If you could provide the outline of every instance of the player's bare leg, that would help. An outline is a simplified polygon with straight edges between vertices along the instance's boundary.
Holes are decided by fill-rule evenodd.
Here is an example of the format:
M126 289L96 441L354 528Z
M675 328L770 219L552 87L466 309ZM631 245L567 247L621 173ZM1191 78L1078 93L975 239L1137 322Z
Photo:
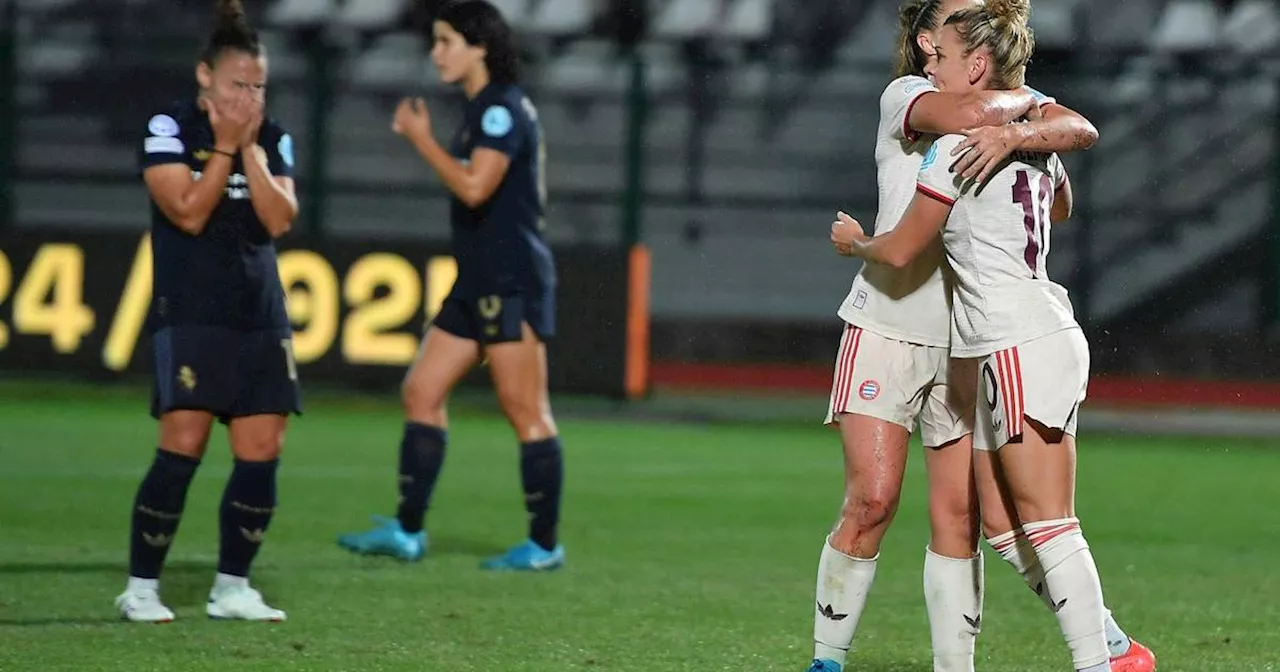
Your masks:
M460 337L436 327L430 327L421 343L417 356L406 374L401 387L402 403L406 420L411 423L447 430L448 425L447 410L448 397L456 385L480 360L481 350L476 341Z
M1061 430L1049 428L1027 415L1021 440L1005 444L998 452L999 465L1004 476L1017 518L1044 571L1046 591L1052 596L1052 607L1072 655L1076 670L1087 672L1110 672L1105 624L1105 610L1101 584L1094 561L1074 513L1074 499L1076 455L1074 438Z
M158 448L151 467L139 486L133 506L130 542L130 574L125 591L114 601L123 619L139 622L167 622L174 619L174 613L160 600L159 579L165 559L177 532L185 504L188 489L206 449L213 420L211 413L189 410L178 410L162 414L159 424Z
M487 569L546 570L560 568L564 562L564 550L558 539L558 526L563 485L563 455L557 428L551 410L548 388L546 347L528 324L522 324L521 341L489 345L486 349L490 370L499 402L520 443L520 459L521 479L529 521L529 538L502 555L487 560L481 565Z
M998 461L997 454L990 451L975 451L975 468L979 490L983 533L994 550L1022 576L1027 585L1052 612L1055 602L1046 585L1043 568L1033 548L1025 535ZM1155 668L1155 658L1151 651L1141 643L1131 639L1115 620L1110 610L1104 608L1106 633L1113 672L1152 672ZM1069 516L1074 517L1074 502L1071 503Z
M225 487L220 509L220 537L218 571L206 605L206 612L211 618L231 620L282 621L286 619L286 613L267 605L258 591L251 587L249 580L250 568L264 540L277 504L277 471L287 426L287 415L259 414L231 419L229 426L229 436L234 462L231 475Z
M973 475L972 434L967 434L961 438L939 447L926 449L926 465L929 483L929 511L931 534L924 565L924 590L930 624L935 672L973 672L976 639L981 627L984 590L983 558L977 547L979 522L978 501Z
M408 561L420 559L426 552L425 514L443 465L447 442L447 400L453 388L480 360L480 350L477 342L447 332L436 326L431 326L420 344L416 358L405 376L401 389L405 420L399 452L399 497L396 518L375 517L376 526L370 531L342 534L338 540L340 546L356 553L387 556Z
M902 426L865 415L844 413L838 416L845 466L845 493L838 520L823 546L818 567L814 617L815 663L810 669L827 669L827 661L843 667L875 576L880 544L898 508L907 457L908 430Z

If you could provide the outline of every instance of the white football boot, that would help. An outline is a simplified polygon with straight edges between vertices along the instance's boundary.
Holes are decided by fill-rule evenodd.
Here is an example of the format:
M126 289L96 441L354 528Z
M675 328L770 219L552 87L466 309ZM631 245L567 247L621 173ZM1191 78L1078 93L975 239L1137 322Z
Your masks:
M133 622L156 623L165 623L173 621L175 617L174 613L162 603L158 591L154 588L148 588L130 587L115 599L115 606L119 611L122 619Z
M209 617L214 619L281 622L286 620L286 612L271 607L265 603L260 592L245 583L215 585L209 595L206 610Z

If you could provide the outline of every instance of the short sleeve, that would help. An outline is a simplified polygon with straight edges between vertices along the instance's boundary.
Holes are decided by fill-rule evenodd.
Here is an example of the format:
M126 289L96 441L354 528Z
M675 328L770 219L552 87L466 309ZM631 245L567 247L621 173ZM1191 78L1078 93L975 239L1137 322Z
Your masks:
M1048 163L1048 170L1055 189L1060 189L1065 183L1067 179L1067 172L1065 166L1057 153L1050 155Z
M287 131L273 123L271 127L272 131L270 138L263 147L267 155L268 170L273 176L294 178L296 160L293 139Z
M924 194L949 206L954 205L961 195L963 178L949 170L952 163L949 159L953 150L963 141L963 136L954 134L941 137L932 144L921 165L917 181L917 191Z
M485 107L480 114L479 127L472 136L476 138L476 146L496 150L510 157L514 156L519 150L523 141L525 130L524 115L504 102L496 102Z
M1056 103L1056 99L1043 93L1033 87L1027 86L1023 86L1024 90L1031 94L1036 99L1038 106L1044 107L1043 106Z
M176 163L186 164L185 152L186 148L182 138L182 130L177 119L168 113L159 113L149 118L139 155L139 166L140 172L155 166Z
M914 141L919 138L920 134L912 130L909 125L910 113L915 105L924 95L939 91L927 78L916 76L905 76L892 81L883 92L880 101L881 126L890 129L891 135L895 140L904 140Z

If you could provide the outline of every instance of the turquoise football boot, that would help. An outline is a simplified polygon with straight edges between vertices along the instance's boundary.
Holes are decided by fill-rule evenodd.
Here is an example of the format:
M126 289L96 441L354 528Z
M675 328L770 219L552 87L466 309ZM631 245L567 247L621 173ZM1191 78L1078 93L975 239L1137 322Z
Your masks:
M549 571L561 568L565 561L565 553L562 545L558 545L550 551L544 549L531 540L527 540L499 556L490 558L482 562L481 568L487 570L530 571Z
M338 545L357 554L384 556L392 557L404 561L416 561L422 558L427 549L427 538L424 530L410 534L405 532L397 519L378 516L374 516L375 528L365 532L344 534L339 536Z

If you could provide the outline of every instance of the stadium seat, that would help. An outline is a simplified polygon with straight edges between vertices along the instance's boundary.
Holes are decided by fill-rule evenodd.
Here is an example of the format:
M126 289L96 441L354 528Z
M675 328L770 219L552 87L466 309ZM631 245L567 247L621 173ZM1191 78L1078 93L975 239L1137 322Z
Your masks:
M529 0L490 0L493 5L497 8L506 20L508 24L518 31L523 31L528 18L529 6Z
M1274 53L1280 49L1280 12L1272 0L1243 0L1224 21L1222 28L1222 37L1225 43L1232 45L1241 55L1254 56Z
M833 50L837 61L850 64L857 63L874 67L892 60L897 50L897 11L891 3L877 3L869 8L858 23L854 25L839 47Z
M555 37L578 35L589 31L593 18L592 0L544 0L537 5L529 21L529 32Z
M581 40L573 43L563 55L548 62L542 72L541 83L551 90L587 96L607 91L618 92L625 91L627 83L620 66L613 57L615 49L609 42L591 40Z
M1075 40L1078 0L1060 0L1056 2L1044 2L1036 4L1032 10L1030 23L1034 31L1037 48L1056 49L1071 49Z
M26 46L19 54L19 68L25 77L48 77L73 74L81 72L91 64L98 51L97 47L88 41L72 40L46 39Z
M1161 15L1162 5L1161 0L1126 0L1119 2L1108 0L1088 0L1084 6L1082 33L1083 41L1095 50L1103 50L1116 54L1133 54L1149 52L1148 37L1157 17ZM1033 9L1033 14L1038 10L1038 6Z
M280 0L271 7L267 14L268 23L281 26L307 26L327 23L337 10L336 0Z
M337 16L337 24L363 31L371 31L392 27L406 8L406 2L402 0L347 0L346 4L342 7Z
M710 34L719 17L720 2L713 0L669 0L657 15L652 35L659 39L686 40Z
M405 86L420 86L432 78L421 37L411 33L391 33L380 37L367 49L355 57L352 67L352 82L357 86L388 87Z
M773 0L736 0L731 7L722 34L727 37L735 40L752 41L763 39L767 36L771 27L773 15Z
M1218 46L1220 26L1220 18L1218 9L1211 0L1173 0L1161 16L1152 36L1152 47L1159 52L1177 54L1187 54L1214 50Z

